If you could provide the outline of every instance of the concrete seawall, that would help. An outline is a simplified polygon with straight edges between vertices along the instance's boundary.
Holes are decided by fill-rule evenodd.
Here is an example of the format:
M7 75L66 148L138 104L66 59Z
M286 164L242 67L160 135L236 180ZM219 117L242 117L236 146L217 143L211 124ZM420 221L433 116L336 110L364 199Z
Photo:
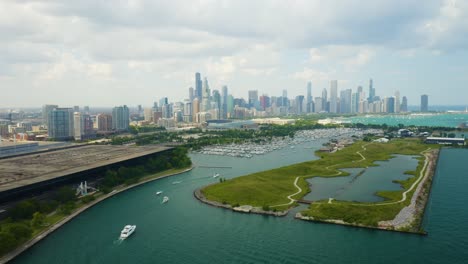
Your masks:
M147 179L143 181L123 188L117 191L113 191L107 194L102 196L91 202L81 207L68 216L58 222L40 233L35 237L28 241L11 252L3 256L0 260L0 264L6 263L10 261L31 247L68 222L78 215L97 204L115 195L135 187L157 180L164 178L181 174L192 170L195 167L191 167L182 171L173 173L166 175L160 177Z

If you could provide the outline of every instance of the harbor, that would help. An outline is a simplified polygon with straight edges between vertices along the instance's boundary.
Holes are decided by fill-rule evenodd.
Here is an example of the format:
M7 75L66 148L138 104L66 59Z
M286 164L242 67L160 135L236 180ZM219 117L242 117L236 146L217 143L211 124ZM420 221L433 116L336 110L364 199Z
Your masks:
M204 147L195 153L207 155L215 155L246 158L251 158L256 155L263 155L270 152L283 149L288 147L293 149L297 146L299 147L306 143L319 140L332 139L339 141L349 141L353 138L362 138L364 135L369 134L382 135L383 131L379 129L367 129L345 128L332 128L328 129L303 130L296 132L293 138L289 137L275 137L271 139L271 141L260 143L248 142L240 144L220 145L213 145Z

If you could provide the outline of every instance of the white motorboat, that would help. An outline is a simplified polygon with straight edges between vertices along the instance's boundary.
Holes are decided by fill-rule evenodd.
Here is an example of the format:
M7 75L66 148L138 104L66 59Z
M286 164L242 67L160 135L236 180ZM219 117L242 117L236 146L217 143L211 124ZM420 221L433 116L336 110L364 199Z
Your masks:
M167 203L169 201L169 197L168 196L164 196L162 202L163 203Z
M182 182L180 181L176 181L172 182L172 184L178 184Z
M214 173L213 178L216 178L220 176L220 174L218 173Z
M129 237L134 232L136 228L136 225L126 225L122 231L121 232L120 239L125 239Z
M156 195L159 195L163 193L163 191L158 191L157 190Z

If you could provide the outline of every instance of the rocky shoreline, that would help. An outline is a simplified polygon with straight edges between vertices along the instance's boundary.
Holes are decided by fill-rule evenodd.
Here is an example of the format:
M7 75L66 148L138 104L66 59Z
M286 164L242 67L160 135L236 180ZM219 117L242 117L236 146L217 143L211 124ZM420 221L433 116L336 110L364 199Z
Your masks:
M232 206L228 204L224 204L206 199L206 198L201 191L204 188L208 186L204 186L204 187L196 189L193 193L195 198L204 203L215 207L227 209L237 212L244 213L249 213L267 215L281 217L288 215L288 211L279 211L275 212L271 211L265 211L261 208L259 207L253 207L248 205L244 205L237 207L232 207Z

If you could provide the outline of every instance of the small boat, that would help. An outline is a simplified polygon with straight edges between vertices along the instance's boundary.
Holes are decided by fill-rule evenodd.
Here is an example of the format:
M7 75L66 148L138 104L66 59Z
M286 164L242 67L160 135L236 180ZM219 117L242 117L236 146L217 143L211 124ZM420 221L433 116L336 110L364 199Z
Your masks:
M158 191L157 190L156 195L159 195L163 193L163 191Z
M128 238L136 229L136 225L126 225L123 230L122 230L120 235L120 239L123 239L121 240Z
M169 197L168 196L164 196L162 202L163 203L167 203L169 201Z
M172 184L178 184L182 182L180 181L176 181L172 182Z
M218 173L214 173L213 178L216 178L220 176L220 174Z

